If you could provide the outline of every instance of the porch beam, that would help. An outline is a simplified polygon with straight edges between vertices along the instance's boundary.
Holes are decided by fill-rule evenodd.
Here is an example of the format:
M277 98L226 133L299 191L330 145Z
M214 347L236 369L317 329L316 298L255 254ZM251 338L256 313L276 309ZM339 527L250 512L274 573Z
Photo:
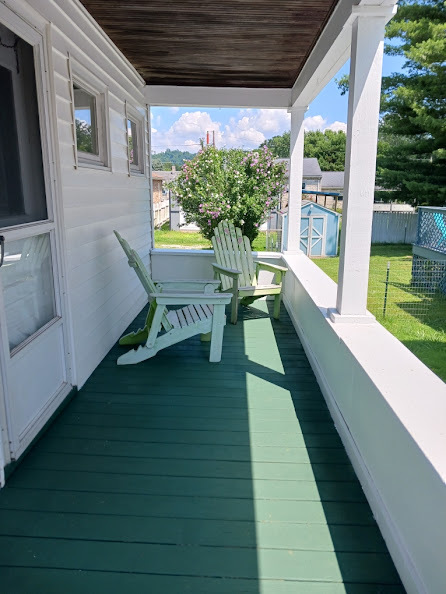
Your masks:
M152 106L190 107L251 108L276 109L280 108L288 109L291 101L291 89L260 88L204 87L172 86L156 85L147 85L144 89L145 101Z
M389 18L388 7L374 7L356 12L352 27L351 60L349 83L349 91L345 172L345 185L338 284L336 310L331 312L330 317L335 322L369 322L374 319L367 311L367 297L376 164L376 156L385 26Z
M288 206L287 228L287 243L283 250L288 254L296 254L300 252L301 205L302 199L303 164L304 144L304 119L308 106L296 106L289 110L291 115L290 151L289 178Z
M358 4L353 0L340 0L299 75L291 91L291 105L309 105L347 61L350 56L350 49L352 37L352 26L359 14L378 14L389 20L395 12L395 5L397 0L361 0Z

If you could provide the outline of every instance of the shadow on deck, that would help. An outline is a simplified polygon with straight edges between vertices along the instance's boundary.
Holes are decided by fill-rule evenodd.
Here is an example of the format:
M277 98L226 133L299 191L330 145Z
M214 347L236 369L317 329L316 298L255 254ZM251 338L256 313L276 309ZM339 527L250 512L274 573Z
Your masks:
M159 353L156 358L132 367L116 367L116 359L123 350L115 345L77 396L28 455L0 494L0 590L6 594L68 594L72 593L181 594L249 593L276 594L400 593L404 591L330 417L313 374L285 310L278 322L270 319L265 301L243 310L238 326L226 326L222 363L210 364L207 360L209 345L196 337ZM131 327L141 326L142 313Z

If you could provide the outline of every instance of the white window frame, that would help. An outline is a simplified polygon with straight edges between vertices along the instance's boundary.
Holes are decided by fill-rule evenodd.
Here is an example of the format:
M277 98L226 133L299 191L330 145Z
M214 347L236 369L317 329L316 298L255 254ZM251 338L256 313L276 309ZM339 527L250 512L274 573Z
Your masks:
M127 149L128 167L129 175L135 175L146 176L146 159L145 157L146 153L145 130L145 115L127 102L125 104L125 123L126 133ZM137 137L138 165L130 164L130 153L128 123L129 119L136 125Z
M99 169L111 171L110 131L109 116L108 87L97 78L93 73L69 56L70 74L70 81L72 112L73 128L73 138L75 154L75 168L79 167L83 167ZM77 140L75 120L74 85L77 85L90 94L95 98L96 108L98 155L88 153L77 150Z

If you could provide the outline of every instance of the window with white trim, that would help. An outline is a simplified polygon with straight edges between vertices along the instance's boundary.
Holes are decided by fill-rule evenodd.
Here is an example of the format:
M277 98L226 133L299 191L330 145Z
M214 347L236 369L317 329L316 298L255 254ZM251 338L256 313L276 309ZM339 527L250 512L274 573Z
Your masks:
M77 165L82 166L100 168L108 168L109 164L108 119L107 87L100 88L91 73L79 75L76 71L72 78L72 91L73 113L75 128L75 136L77 156Z
M144 174L145 171L144 166L144 117L139 114L137 110L127 106L126 111L127 138L128 144L129 173L140 174Z

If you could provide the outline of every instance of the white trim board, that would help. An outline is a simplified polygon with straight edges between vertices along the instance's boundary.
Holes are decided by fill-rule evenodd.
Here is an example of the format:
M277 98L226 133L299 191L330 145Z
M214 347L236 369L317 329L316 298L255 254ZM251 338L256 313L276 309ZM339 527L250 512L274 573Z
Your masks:
M250 88L210 87L171 86L157 85L147 85L143 91L146 101L150 106L197 107L243 108L286 109L290 106L291 96L291 89Z

